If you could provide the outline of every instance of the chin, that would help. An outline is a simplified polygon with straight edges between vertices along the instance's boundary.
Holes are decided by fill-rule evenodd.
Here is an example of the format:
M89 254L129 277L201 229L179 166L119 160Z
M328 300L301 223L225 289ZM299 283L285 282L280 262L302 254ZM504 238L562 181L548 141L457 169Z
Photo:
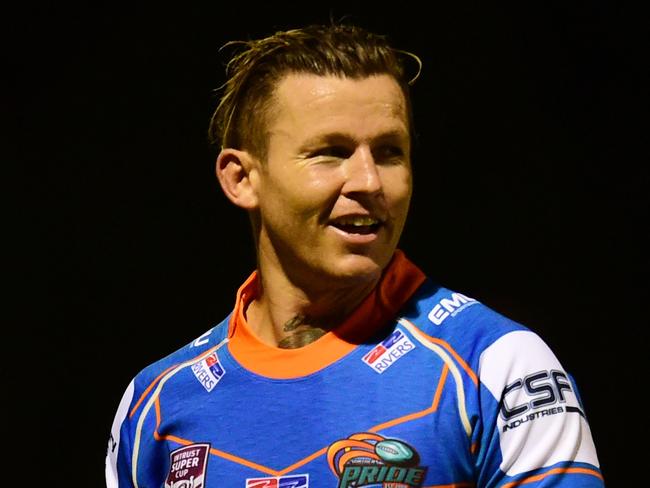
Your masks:
M384 259L377 259L377 257L360 254L348 254L337 259L331 264L337 263L331 269L332 274L340 278L352 281L356 281L365 282L375 280L380 277L383 270L390 260L390 256Z

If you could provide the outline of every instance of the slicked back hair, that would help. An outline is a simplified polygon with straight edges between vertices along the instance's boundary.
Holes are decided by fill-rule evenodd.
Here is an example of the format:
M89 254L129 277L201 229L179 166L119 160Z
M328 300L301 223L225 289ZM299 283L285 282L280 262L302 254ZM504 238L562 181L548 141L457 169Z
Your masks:
M218 148L231 148L249 151L253 155L262 160L266 158L269 138L267 129L272 108L274 91L278 83L288 74L310 74L360 79L376 75L386 74L394 78L401 88L405 98L410 128L412 133L413 119L408 86L415 81L420 72L410 78L405 74L404 55L409 56L420 64L419 58L413 54L395 49L390 46L386 37L372 33L354 25L327 25L313 25L293 30L281 31L263 39L248 41L231 41L223 47L234 45L244 48L234 55L226 67L227 82L221 87L222 92L220 102L212 116L209 127L209 141Z

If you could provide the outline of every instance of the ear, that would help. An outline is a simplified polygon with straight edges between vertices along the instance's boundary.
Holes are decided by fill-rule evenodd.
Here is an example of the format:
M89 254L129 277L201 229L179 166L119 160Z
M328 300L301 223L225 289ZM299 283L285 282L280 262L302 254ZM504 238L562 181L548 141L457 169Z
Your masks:
M249 152L230 148L226 148L221 151L217 158L216 165L216 174L222 189L227 198L236 205L247 210L257 209L258 201L254 180L256 179L257 167L259 163Z

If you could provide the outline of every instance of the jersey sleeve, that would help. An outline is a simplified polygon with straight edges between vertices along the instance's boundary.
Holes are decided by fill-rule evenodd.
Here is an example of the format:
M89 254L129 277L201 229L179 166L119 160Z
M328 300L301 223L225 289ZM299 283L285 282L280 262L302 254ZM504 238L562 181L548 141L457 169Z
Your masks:
M478 453L477 457L478 487L508 487L523 484L532 487L570 487L599 488L604 486L590 429L573 382L548 346L534 332L527 330L516 330L501 336L481 353L479 361L480 395L480 427L477 432Z
M151 378L151 371L147 371L138 375L128 386L119 405L112 425L106 461L106 480L107 488L138 488L164 486L164 474L168 471L169 454L165 443L158 441L155 391L160 382L161 375L154 379Z
M131 431L130 424L128 416L130 408L133 402L135 381L131 381L124 393L118 407L112 426L108 444L105 467L105 476L107 488L129 488L133 487L130 476L131 468L130 464L132 448Z

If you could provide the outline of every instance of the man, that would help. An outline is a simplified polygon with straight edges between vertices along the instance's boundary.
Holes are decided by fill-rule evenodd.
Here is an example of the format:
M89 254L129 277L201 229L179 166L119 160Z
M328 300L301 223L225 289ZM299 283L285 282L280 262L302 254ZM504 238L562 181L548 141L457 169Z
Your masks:
M239 290L233 312L225 320L182 349L144 369L127 388L113 424L106 469L108 487L382 487L604 486L586 418L572 381L543 341L528 329L501 316L476 301L430 281L397 247L407 215L412 188L410 159L412 123L408 78L401 63L402 53L391 48L385 39L352 26L310 26L249 43L228 65L229 78L210 130L222 146L215 169L225 195L250 215L257 251L257 269Z

